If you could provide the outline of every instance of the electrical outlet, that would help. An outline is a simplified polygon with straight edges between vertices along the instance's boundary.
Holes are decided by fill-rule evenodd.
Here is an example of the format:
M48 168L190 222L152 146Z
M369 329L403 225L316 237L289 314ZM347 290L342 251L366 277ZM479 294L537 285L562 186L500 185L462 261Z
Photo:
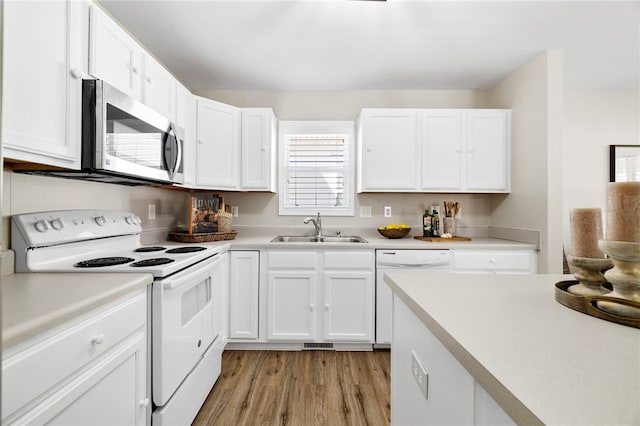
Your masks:
M238 206L231 206L231 212L233 217L239 217L239 215Z
M390 218L392 215L392 211L391 206L384 206L384 217L386 218Z
M156 208L155 204L149 204L148 207L148 219L151 220L155 219L156 217Z
M416 354L413 350L411 353L411 371L414 378L422 394L424 395L425 399L428 399L428 374L426 370L420 362Z
M372 216L372 210L371 206L360 206L360 217L365 218L371 218Z

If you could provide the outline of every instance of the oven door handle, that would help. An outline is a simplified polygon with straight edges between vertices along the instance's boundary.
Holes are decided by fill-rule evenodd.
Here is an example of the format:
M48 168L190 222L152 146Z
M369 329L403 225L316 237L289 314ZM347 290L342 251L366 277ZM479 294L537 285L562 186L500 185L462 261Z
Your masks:
M204 261L200 264L192 268L194 270L187 270L188 273L177 278L170 278L162 283L164 290L173 290L183 286L187 286L191 284L195 285L211 275L211 268L217 262L212 262L216 255Z

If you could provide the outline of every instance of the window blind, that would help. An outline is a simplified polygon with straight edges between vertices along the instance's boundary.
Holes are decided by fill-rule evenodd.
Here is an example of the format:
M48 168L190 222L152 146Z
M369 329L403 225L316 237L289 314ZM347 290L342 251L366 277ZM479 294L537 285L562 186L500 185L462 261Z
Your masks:
M286 135L284 148L285 154L284 160L286 177L285 200L285 207L316 208L330 209L335 208L344 208L346 201L345 196L348 183L348 148L346 135Z

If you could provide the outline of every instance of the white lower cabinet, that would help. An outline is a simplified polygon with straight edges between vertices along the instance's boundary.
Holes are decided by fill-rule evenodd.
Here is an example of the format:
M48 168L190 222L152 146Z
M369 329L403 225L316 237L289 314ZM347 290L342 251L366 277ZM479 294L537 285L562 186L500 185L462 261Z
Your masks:
M511 425L515 424L512 420L473 377L398 296L394 294L393 317L393 338L391 350L391 424L399 426L406 425Z
M248 339L253 340L258 339L259 287L259 273L260 251L229 251L229 278L230 282L229 293L229 339Z
M374 251L364 250L269 250L267 254L267 341L344 342L373 343L374 305Z
M508 273L512 274L516 273L529 274L537 272L537 258L535 250L453 250L453 273Z
M2 367L2 424L39 424L82 425L96 424L145 425L150 407L147 389L147 297L145 291L114 303L61 326L43 336L37 336L4 351Z

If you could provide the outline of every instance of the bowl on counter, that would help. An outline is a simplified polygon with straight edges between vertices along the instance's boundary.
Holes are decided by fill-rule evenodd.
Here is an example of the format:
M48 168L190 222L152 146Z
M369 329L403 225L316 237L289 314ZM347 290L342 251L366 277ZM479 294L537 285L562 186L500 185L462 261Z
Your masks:
M378 232L383 236L390 239L397 239L402 238L408 235L411 230L411 227L405 227L407 228L402 228L382 229L378 228Z

